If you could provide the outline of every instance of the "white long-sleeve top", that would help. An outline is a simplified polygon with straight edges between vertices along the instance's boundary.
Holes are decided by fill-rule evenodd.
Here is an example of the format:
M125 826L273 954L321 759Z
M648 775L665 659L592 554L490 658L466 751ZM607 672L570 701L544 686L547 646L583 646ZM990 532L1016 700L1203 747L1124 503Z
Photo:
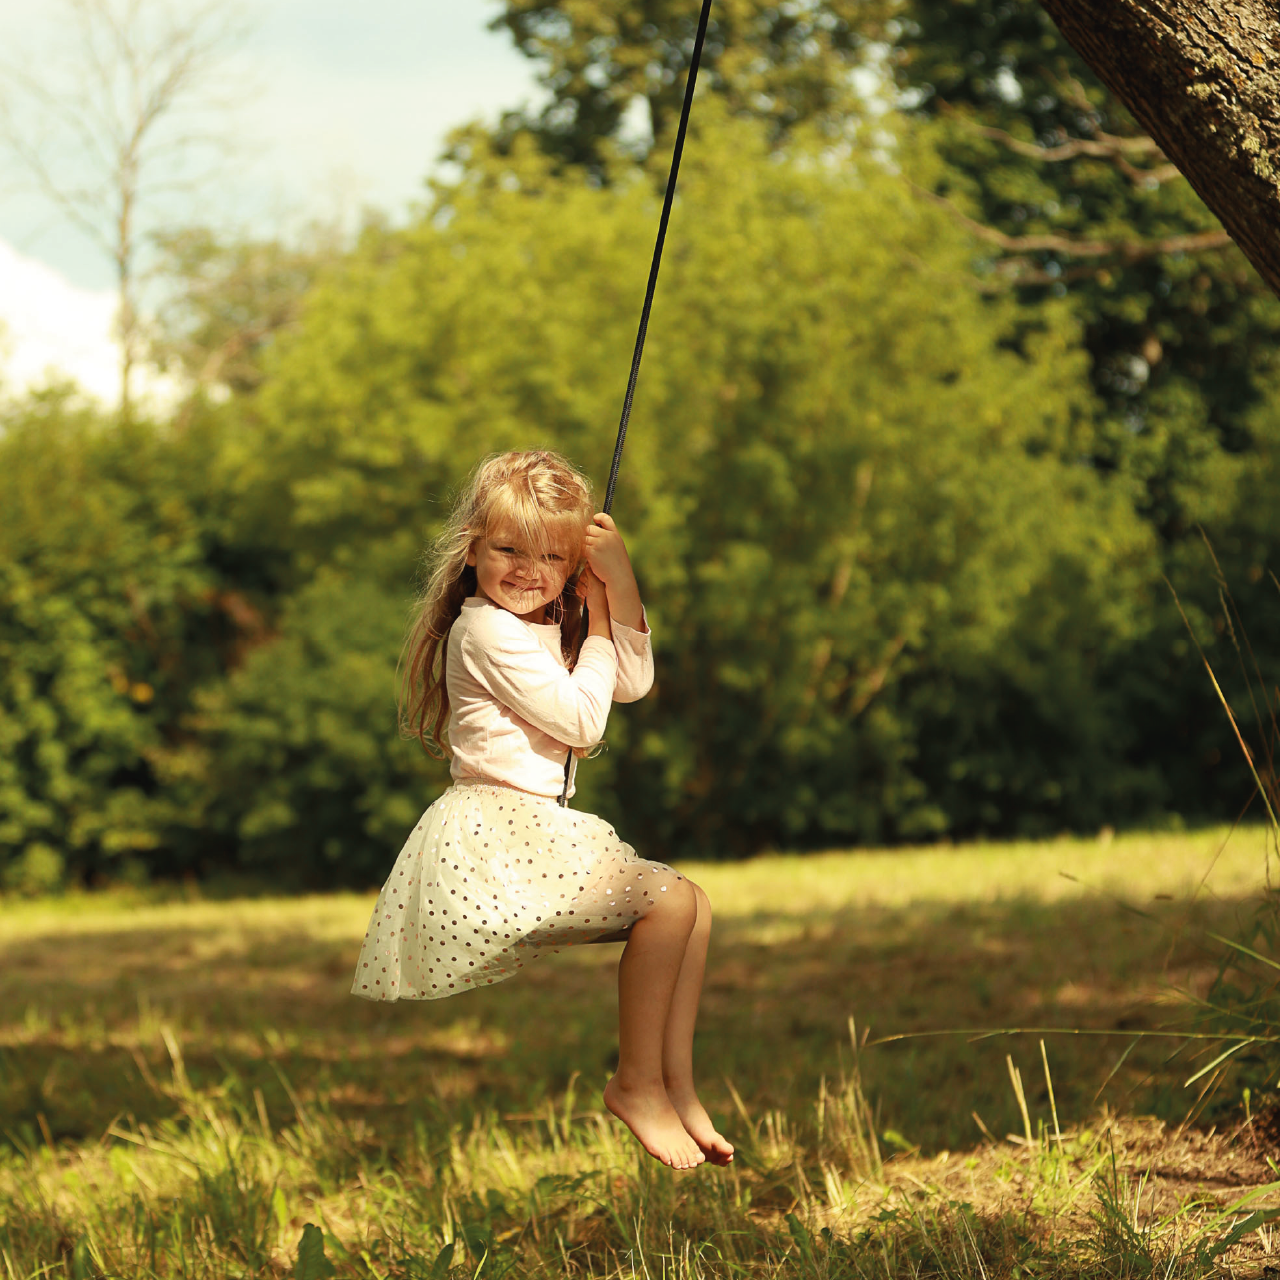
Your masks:
M451 773L456 780L487 779L540 795L559 797L563 784L564 765L569 747L590 747L603 738L611 701L632 702L644 696L654 683L650 634L612 621L612 640L588 635L573 671L569 671L562 655L559 623L531 624L481 596L466 599L448 638L446 678L451 710L447 732L452 753ZM571 774L569 796L575 791Z

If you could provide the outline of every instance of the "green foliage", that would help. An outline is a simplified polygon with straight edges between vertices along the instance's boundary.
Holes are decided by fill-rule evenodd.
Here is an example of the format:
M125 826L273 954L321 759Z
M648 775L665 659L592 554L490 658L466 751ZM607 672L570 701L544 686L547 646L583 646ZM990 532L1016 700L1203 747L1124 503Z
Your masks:
M1274 401L1273 386L1280 306L1234 247L1187 252L1175 242L1215 232L1218 224L1188 185L1060 36L1036 0L908 0L892 9L822 3L794 11L730 7L722 41L713 25L704 86L736 115L763 118L775 146L810 127L835 137L877 105L891 104L929 126L931 148L901 154L911 179L1006 240L1002 248L980 243L971 264L991 288L1011 291L1033 329L1057 299L1077 317L1094 397L1050 446L1064 458L1123 476L1136 510L1160 537L1162 570L1198 617L1215 609L1211 566L1201 550L1198 527L1207 526L1228 575L1264 620L1272 618L1273 598L1249 589L1275 554L1277 533L1271 510L1249 500L1255 477L1273 475L1267 431L1258 421ZM506 146L516 125L528 128L544 148L600 172L600 158L622 138L622 109L634 94L668 96L668 116L682 80L692 9L648 8L622 15L610 0L573 4L508 1L502 20L540 68L553 100L539 120L509 120L499 132ZM1204 811L1247 781L1242 770L1223 763L1219 715L1169 599L1156 597L1148 608L1146 638L1110 666L1104 683L1127 711L1114 726L1151 763L1159 756L1167 793L1191 811ZM848 86L876 83L873 98L853 101ZM1261 624L1255 631L1265 646L1274 629ZM646 82L646 67L664 74Z
M1280 305L1234 247L1196 254L1158 250L1161 241L1216 230L1218 222L1057 32L1035 0L910 0L901 40L898 83L939 126L935 135L944 164L931 183L982 222L1012 237L1055 236L1057 242L1019 254L1024 304L1037 311L1047 291L1069 294L1082 319L1100 408L1090 436L1077 442L1100 466L1128 471L1144 488L1139 507L1168 540L1185 535L1196 522L1216 517L1223 499L1223 454L1238 454L1251 443L1244 417L1259 402L1280 331ZM1070 247L1078 241L1112 247L1078 253Z
M1206 530L1267 665L1280 658L1272 642L1280 599L1266 580L1280 534L1268 496L1274 473L1276 340L1280 333L1280 304L1233 246L1195 253L1160 249L1163 242L1216 230L1216 219L1055 30L1036 0L910 0L904 11L895 75L917 114L930 117L941 164L918 179L957 204L966 214L1010 237L1049 236L1054 243L1022 253L991 253L982 269L1015 282L1020 303L1032 317L1056 294L1079 316L1096 404L1059 447L1129 481L1136 510L1159 536L1162 572L1179 594L1208 647L1227 638L1212 623L1218 608L1215 568L1200 539ZM1146 636L1110 668L1104 682L1128 712L1116 721L1164 776L1166 791L1184 811L1204 811L1232 794L1242 805L1251 782L1225 736L1221 713L1168 592L1152 599ZM1240 678L1228 670L1230 692L1243 696ZM1074 251L1078 242L1102 244L1103 250Z
M200 696L199 727L214 770L205 831L238 852L238 863L281 887L351 883L359 888L377 881L386 869L389 850L397 848L427 803L447 782L447 769L429 760L416 742L400 738L396 718L393 672L407 617L401 598L356 573L327 568L287 601L273 639L253 650L229 679Z
M1205 213L1176 182L1144 188L1107 161L1045 167L989 133L1042 141L1048 128L1128 130L1024 7L993 10L984 52L1021 86L953 56L982 3L942 13L920 0L897 32L905 88L928 89L916 112L833 133L816 109L761 123L729 82L736 55L723 48L693 124L617 505L655 625L659 681L653 697L614 714L607 753L583 769L581 798L654 852L732 857L773 846L1055 830L1233 809L1247 779L1223 754L1224 727L1160 574L1177 586L1202 643L1214 647L1215 582L1192 526L1204 522L1245 610L1280 619L1267 571L1277 546L1275 373L1262 355L1277 313L1222 259L1138 258L1112 279L1129 346L1116 345L1103 278L1009 290L986 249L924 186L1004 229L1149 236L1206 226ZM396 734L393 681L416 566L452 488L488 450L548 443L604 477L657 214L657 172L617 158L574 167L519 130L494 141L475 129L458 142L459 176L409 228L368 227L351 253L218 244L199 231L169 241L189 289L169 318L170 351L194 377L233 392L225 405L200 391L169 423L116 427L54 395L7 413L0 449L0 736L0 882L14 892L39 892L65 880L238 869L292 885L371 883L446 775ZM520 10L568 58L603 58L626 82L637 66L620 16L610 45L582 46L551 10ZM848 60L870 29L815 9L830 38L812 57ZM804 24L766 40L778 75L820 73L780 51ZM1145 352L1145 378L1112 379L1122 352ZM944 93L965 118L927 113ZM750 5L721 19L752 26Z
M540 80L552 99L539 114L509 113L498 135L506 140L522 132L534 136L550 155L599 172L633 102L643 101L653 137L667 136L677 120L700 6L683 0L596 0L588 4L554 0L507 0L493 26L507 28L519 49L540 64ZM716 91L734 114L764 119L773 138L783 138L794 126L818 123L837 136L845 131L847 116L861 107L850 72L868 59L871 42L884 37L897 4L892 0L826 0L802 6L781 6L756 0L717 0L711 12L699 83Z
M62 866L81 875L120 874L159 847L161 831L182 809L182 743L172 733L190 683L217 671L217 601L204 556L205 522L184 482L189 469L205 466L209 443L197 433L174 445L151 427L111 427L72 407L62 394L50 394L8 418L0 444L0 872L7 887L24 890L50 889L61 877Z
M373 882L391 848L441 784L443 774L398 735L393 684L413 560L393 558L395 586L387 588L376 548L365 548L359 563L312 572L292 594L280 591L280 579L300 576L286 551L254 542L252 519L241 516L244 436L235 417L198 414L175 428L107 423L55 395L9 416L0 446L0 888L25 893L44 892L70 880L124 879L235 867L289 885Z
M830 0L796 9L732 0L713 12L702 84L735 115L762 119L776 144L807 128L847 137L853 122L890 103L935 122L943 167L912 175L985 225L1010 237L1046 236L1052 241L1021 251L990 250L980 267L1020 286L1021 300L1037 315L1046 296L1070 296L1081 318L1098 405L1071 445L1072 458L1086 452L1099 467L1125 469L1145 488L1138 506L1165 537L1179 537L1212 514L1222 493L1219 461L1251 445L1244 417L1258 403L1280 332L1280 306L1234 247L1202 252L1159 251L1160 242L1215 230L1218 222L1056 30L1036 0L908 0L891 6ZM663 1L635 7L610 0L507 0L499 20L538 67L552 100L536 120L512 115L498 133L505 146L521 128L556 155L600 173L604 157L624 138L624 112L637 96L647 102L658 137L678 106L697 7Z
M969 243L946 216L920 204L876 163L832 165L806 149L771 161L757 129L732 123L708 104L697 122L682 180L682 201L650 336L618 513L632 540L656 627L660 672L656 697L614 720L605 805L657 847L741 853L768 843L878 837L1095 817L1150 786L1119 767L1106 707L1091 695L1098 663L1141 630L1144 593L1155 572L1151 540L1131 513L1130 491L1046 449L1092 408L1077 328L1067 311L1046 307L1031 330L1010 303L981 295L968 273ZM346 270L312 294L302 327L282 344L259 402L265 508L287 513L299 551L322 560L356 539L387 539L424 521L424 505L486 449L552 443L602 473L617 399L655 210L648 185L629 180L595 188L521 147L511 158L480 154L434 216L401 235L372 237ZM1013 705L979 769L981 800L960 800L962 774L922 775L916 763L927 737L942 755L991 729ZM1062 755L1028 753L1051 739Z

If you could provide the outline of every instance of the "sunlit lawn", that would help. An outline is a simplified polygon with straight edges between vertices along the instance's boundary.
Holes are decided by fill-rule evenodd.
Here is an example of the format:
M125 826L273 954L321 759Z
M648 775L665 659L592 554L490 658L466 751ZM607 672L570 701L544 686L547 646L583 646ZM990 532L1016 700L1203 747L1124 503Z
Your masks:
M64 1261L68 1274L247 1274L287 1269L304 1221L325 1224L337 1263L351 1274L428 1274L441 1246L468 1223L488 1244L440 1262L543 1274L610 1273L656 1231L673 1259L684 1243L722 1239L698 1264L707 1272L774 1274L804 1260L786 1212L847 1233L908 1174L984 1149L983 1161L1031 1158L1004 1137L1025 1132L1004 1055L1021 1069L1033 1124L1051 1122L1038 1033L985 1039L945 1035L876 1044L881 1037L944 1029L1077 1027L1116 1031L1103 1039L1044 1034L1062 1129L1097 1131L1102 1108L1182 1120L1198 1094L1179 1087L1189 1059L1162 1069L1171 1042L1146 1040L1129 1052L1133 1031L1186 1022L1176 991L1204 989L1216 962L1205 929L1230 930L1254 907L1266 873L1264 834L1251 830L1184 835L828 855L685 868L707 889L718 917L698 1049L708 1105L743 1150L738 1169L677 1176L648 1168L613 1121L600 1116L599 1092L614 1059L614 946L548 956L505 985L432 1004L369 1005L346 994L373 894L274 900L152 902L120 895L0 904L0 1122L8 1152L0 1166L0 1240L12 1280ZM858 1144L854 1095L819 1115L852 1071L849 1018L867 1041L859 1063L882 1155L908 1151L885 1171ZM1017 1184L976 1186L973 1157L965 1199L988 1214ZM659 1212L657 1224L627 1226L621 1203ZM1238 1099L1222 1094L1204 1102L1224 1118ZM191 1209L196 1193L222 1208Z

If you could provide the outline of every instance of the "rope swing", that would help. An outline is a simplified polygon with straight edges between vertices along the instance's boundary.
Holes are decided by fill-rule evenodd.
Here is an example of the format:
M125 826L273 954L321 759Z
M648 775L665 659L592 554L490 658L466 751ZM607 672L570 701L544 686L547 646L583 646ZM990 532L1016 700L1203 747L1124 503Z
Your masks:
M611 512L639 370L661 263L662 254L673 202L701 56L713 0L703 0L688 73L681 113L647 285L638 328L602 511L607 514ZM573 757L570 749L565 763L564 782L559 800L560 807L566 807ZM580 635L587 631L583 625Z

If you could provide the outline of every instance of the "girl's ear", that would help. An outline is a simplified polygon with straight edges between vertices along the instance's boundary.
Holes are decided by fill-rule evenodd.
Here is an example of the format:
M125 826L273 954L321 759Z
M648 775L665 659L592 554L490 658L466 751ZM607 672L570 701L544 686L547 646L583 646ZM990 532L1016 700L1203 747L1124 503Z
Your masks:
M468 566L475 567L477 562L476 547L478 541L473 539L470 544L467 552L466 563Z

